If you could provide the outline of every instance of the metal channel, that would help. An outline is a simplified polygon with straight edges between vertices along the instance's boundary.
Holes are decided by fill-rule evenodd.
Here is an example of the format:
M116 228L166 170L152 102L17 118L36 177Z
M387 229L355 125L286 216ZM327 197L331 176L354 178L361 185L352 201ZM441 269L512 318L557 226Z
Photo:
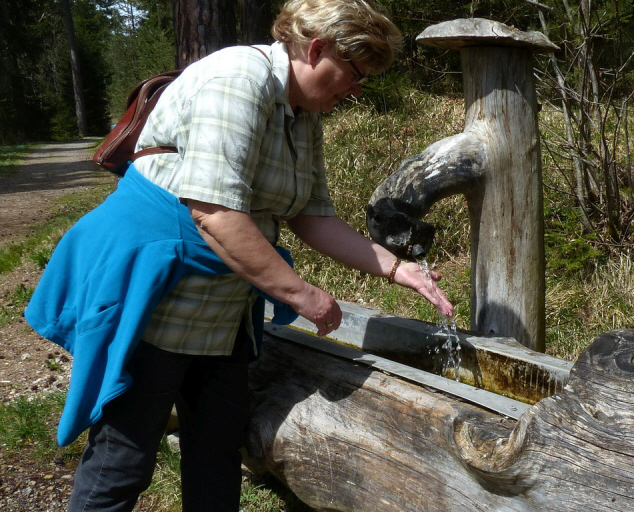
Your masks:
M266 322L265 331L272 335L306 347L366 366L371 368L427 387L516 420L532 406L479 388L471 386L389 360L373 354L369 354L357 349L334 342L319 338L313 335L290 328L276 325Z

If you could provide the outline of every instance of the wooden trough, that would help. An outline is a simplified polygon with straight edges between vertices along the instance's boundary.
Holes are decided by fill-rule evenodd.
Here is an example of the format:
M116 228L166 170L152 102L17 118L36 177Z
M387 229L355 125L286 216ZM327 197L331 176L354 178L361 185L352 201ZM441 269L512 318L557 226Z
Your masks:
M245 463L254 472L271 472L307 504L318 511L442 511L634 511L634 330L618 330L599 336L573 364L532 351L509 339L479 336L468 332L458 332L461 355L460 383L432 372L444 367L442 346L446 340L436 325L387 315L343 302L344 319L336 340L319 338L300 320L297 325L283 328L268 324L262 359L252 366L250 381L253 414Z

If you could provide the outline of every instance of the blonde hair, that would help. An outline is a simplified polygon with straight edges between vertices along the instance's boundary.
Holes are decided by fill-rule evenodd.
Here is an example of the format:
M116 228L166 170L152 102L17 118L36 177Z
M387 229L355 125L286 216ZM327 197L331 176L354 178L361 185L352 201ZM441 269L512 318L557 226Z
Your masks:
M272 26L272 34L275 40L291 45L307 46L314 39L321 39L333 45L335 54L340 60L352 60L365 66L369 74L377 74L388 68L393 62L402 39L400 31L387 16L370 0L290 0L285 4Z

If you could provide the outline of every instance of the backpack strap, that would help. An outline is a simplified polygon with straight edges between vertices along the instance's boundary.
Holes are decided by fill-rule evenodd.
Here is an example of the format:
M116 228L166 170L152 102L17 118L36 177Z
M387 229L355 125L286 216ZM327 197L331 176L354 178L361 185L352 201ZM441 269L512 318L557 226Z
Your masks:
M172 146L158 146L154 147L146 148L137 152L133 154L130 160L134 161L138 158L149 155L167 153L178 153L177 148Z

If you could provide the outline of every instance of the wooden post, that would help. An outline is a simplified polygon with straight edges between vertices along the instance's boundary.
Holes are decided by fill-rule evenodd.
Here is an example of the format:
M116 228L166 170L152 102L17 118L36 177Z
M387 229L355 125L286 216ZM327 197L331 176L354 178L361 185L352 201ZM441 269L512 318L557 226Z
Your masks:
M540 33L513 30L499 23L480 19L450 21L429 28L417 37L419 43L461 51L466 112L464 133L438 141L420 154L405 161L395 173L376 189L368 207L368 227L373 238L395 252L406 256L416 244L427 247L430 241L416 237L418 230L401 228L400 236L394 236L394 218L400 219L400 225L420 225L419 220L436 201L454 194L464 194L468 202L471 222L472 288L471 301L471 330L512 337L533 350L545 351L545 305L542 183L536 95L533 81L532 52L552 51L557 48Z
M300 499L318 511L415 512L513 511L518 512L589 510L596 512L624 512L634 510L634 414L631 401L634 394L634 330L621 330L601 335L576 361L565 390L530 407L516 422L486 410L371 368L295 346L287 340L266 336L262 358L250 371L252 414L246 463L253 471L269 471L287 485Z

